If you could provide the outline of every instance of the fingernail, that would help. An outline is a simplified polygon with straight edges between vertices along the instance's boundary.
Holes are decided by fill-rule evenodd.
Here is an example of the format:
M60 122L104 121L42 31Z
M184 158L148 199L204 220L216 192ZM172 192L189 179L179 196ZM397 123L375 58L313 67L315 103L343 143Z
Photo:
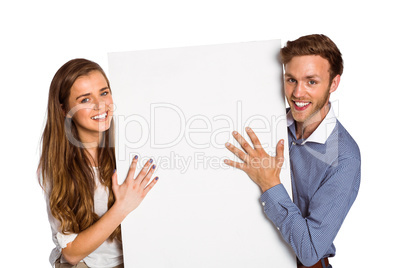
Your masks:
M153 159L150 159L149 162L152 163L153 161Z
M284 140L280 140L280 144L284 145L282 144L284 144Z
M138 155L135 155L134 159L138 159Z
M154 165L153 164L152 169L155 169L157 167Z
M155 180L157 181L159 178L160 177L156 177Z
M230 143L228 141L225 145L227 146L225 147L229 147L230 145Z
M237 131L233 131L233 135L237 135L239 133Z
M116 169L114 169L113 174L116 173Z
M246 131L249 131L250 129L250 127L246 127Z

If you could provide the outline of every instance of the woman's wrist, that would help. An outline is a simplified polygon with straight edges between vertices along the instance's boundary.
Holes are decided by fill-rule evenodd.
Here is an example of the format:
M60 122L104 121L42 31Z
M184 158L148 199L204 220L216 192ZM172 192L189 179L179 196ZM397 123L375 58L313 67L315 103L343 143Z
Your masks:
M120 217L122 222L127 216L131 212L126 209L125 208L121 202L117 201L115 201L115 202L109 210L110 211L111 209L111 213L116 214L116 215L119 219Z

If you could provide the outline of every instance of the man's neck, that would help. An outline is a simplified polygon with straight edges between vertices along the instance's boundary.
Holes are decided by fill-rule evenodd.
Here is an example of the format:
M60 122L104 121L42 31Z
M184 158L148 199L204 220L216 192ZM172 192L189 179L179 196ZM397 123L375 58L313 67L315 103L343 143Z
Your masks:
M297 139L301 139L305 140L314 132L324 119L328 113L330 109L330 105L326 104L322 109L318 111L310 117L310 118L303 122L296 122L296 135Z

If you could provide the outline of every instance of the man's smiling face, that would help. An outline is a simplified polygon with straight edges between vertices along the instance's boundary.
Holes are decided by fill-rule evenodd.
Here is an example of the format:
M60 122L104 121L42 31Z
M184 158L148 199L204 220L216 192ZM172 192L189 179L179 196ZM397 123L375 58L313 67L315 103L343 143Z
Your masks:
M329 61L317 55L309 55L305 56L294 56L285 66L285 94L290 107L293 118L296 122L308 125L311 118L312 123L317 121L312 119L318 113L324 110L329 100L330 93L334 92L338 85L340 77L338 74L331 82L330 79L330 66Z

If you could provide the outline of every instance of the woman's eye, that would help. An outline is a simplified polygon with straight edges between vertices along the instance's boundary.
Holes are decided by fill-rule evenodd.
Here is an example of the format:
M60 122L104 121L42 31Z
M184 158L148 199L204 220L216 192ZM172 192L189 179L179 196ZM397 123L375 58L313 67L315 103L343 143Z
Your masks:
M83 103L87 103L89 100L89 98L85 98L80 102Z
M109 93L106 91L102 93L101 92L101 96L105 96Z

